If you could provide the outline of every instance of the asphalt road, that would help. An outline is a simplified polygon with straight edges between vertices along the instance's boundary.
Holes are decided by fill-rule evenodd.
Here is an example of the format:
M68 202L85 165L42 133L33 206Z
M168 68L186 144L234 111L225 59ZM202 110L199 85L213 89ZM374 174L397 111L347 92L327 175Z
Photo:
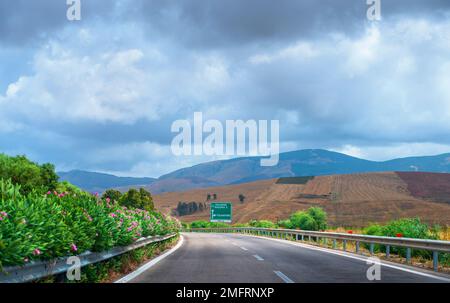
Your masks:
M130 281L138 283L271 283L284 283L293 282L298 283L319 282L338 283L342 282L357 283L374 283L366 278L366 273L371 265L367 265L365 258L350 254L341 255L315 249L307 245L298 246L286 242L235 234L185 233L184 238L184 243L179 249ZM430 276L425 276L417 274L424 271L414 270L410 272L382 265L380 282L390 283L395 282L413 283L420 282L444 282L433 277L433 273L427 272ZM404 267L398 264L399 268L411 269L411 267Z

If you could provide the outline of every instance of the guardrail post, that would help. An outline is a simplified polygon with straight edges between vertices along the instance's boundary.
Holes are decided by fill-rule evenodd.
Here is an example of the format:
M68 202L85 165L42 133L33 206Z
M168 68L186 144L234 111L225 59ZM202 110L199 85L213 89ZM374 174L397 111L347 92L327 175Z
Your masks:
M373 255L374 253L374 243L370 243L370 254Z
M347 240L343 240L343 250L346 251L346 248Z
M310 243L311 241L311 235L309 235L309 239L308 239Z
M304 235L302 233L301 237L301 240L304 241Z
M356 243L356 247L355 252L358 254L360 250L360 243L358 240Z
M336 239L333 239L333 249L336 249L337 247L337 243Z
M386 258L389 258L390 256L390 245L386 245Z
M296 234L296 241L299 241L299 236L300 235Z
M438 253L437 251L433 251L433 267L434 271L436 271L437 273L438 269Z
M411 248L408 247L406 250L406 261L408 264L411 263Z

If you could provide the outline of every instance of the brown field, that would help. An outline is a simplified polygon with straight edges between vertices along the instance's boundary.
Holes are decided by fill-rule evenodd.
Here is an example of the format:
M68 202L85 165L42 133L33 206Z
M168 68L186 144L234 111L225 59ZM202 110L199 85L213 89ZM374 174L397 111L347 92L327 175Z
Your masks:
M233 203L233 217L234 223L243 223L253 219L265 219L275 221L286 218L293 212L315 206L323 207L328 213L330 225L337 226L362 227L374 222L381 223L395 219L409 217L420 217L423 221L433 224L450 225L450 203L442 203L443 192L450 191L450 182L445 183L441 173L437 181L439 190L427 190L428 187L433 187L432 177L428 176L427 182L428 186L421 187L421 192L428 192L426 197L410 194L411 184L419 184L424 176L418 173L416 182L414 173L408 174L408 184L394 172L378 173L326 176L316 177L305 184L276 184L277 179L266 180L236 185L204 188L180 192L166 193L154 196L155 206L165 213L170 213L177 205L179 201L188 202L206 202L207 193L216 193L218 197L217 201L228 201ZM209 218L208 210L179 218L183 221L205 220ZM242 193L246 198L244 203L240 203L238 197ZM432 195L437 191L436 198Z

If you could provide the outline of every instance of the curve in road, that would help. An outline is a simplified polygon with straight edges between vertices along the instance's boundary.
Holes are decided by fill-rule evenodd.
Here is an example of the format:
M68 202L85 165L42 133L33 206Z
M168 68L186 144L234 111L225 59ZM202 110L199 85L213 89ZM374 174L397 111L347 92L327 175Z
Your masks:
M169 255L158 262L141 270L127 281L138 283L293 283L347 283L381 282L388 283L421 283L449 282L450 280L443 276L401 265L393 265L382 261L380 281L368 281L366 273L371 265L366 263L367 257L281 240L271 239L235 234L183 233L184 243Z

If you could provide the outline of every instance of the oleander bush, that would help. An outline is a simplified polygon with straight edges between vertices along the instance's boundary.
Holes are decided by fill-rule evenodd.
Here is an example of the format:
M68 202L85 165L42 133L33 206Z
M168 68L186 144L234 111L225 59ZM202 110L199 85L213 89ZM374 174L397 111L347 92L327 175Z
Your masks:
M53 258L80 254L86 251L104 251L116 246L129 245L142 237L167 234L180 231L180 223L176 220L153 211L149 211L122 206L107 198L103 200L97 196L82 192L75 193L51 191L44 194L34 191L25 195L21 193L21 187L14 184L9 180L0 179L0 266L20 265L36 260L48 260Z

